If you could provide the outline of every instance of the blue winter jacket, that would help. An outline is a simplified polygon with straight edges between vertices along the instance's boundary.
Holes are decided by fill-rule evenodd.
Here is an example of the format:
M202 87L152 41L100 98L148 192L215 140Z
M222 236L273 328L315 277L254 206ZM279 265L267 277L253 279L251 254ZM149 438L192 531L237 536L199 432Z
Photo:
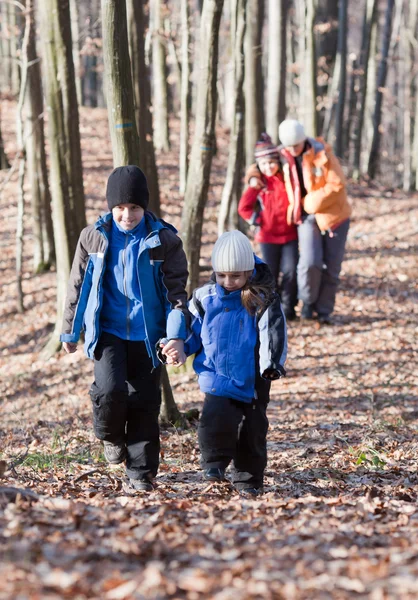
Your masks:
M182 247L182 243L174 227L147 211L144 216L148 234L141 242L138 252L137 271L143 306L143 313L146 335L145 342L155 368L159 363L154 346L161 337L186 339L190 320L185 289L188 275L186 258ZM103 278L106 266L106 255L109 244L109 233L113 221L111 213L107 213L93 225L85 228L80 235L71 271L64 312L62 342L78 342L81 330L85 331L85 351L88 357L92 358L101 332L100 323L100 313L103 301ZM120 315L120 321L126 320L126 313Z
M286 323L278 294L274 294L271 302L261 315L251 316L241 303L241 290L229 294L213 280L195 291L189 305L189 309L193 316L192 327L192 334L185 342L186 355L196 354L193 366L198 376L200 388L203 392L249 402L256 397L255 382L257 373L264 374L267 369L277 370L281 375L285 374L284 365L287 353L287 340ZM256 267L253 276L254 280L271 278L268 267L256 256Z

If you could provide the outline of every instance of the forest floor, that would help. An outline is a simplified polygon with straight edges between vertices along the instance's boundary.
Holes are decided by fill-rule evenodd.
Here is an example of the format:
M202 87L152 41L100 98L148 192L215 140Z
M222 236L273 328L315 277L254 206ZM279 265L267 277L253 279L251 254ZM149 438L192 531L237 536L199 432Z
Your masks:
M333 327L296 322L289 325L288 378L273 383L269 409L268 460L263 497L243 500L228 484L207 484L201 475L195 423L187 430L163 429L161 463L156 490L147 496L133 493L126 485L123 468L105 465L101 448L92 431L88 391L92 378L92 364L79 351L73 355L60 354L45 363L41 354L55 319L54 274L31 275L30 215L25 218L25 313L15 311L14 234L16 219L16 179L11 180L1 197L0 251L2 290L0 301L1 352L0 409L0 599L38 600L66 598L112 600L155 598L236 600L253 599L315 600L353 598L376 600L418 598L418 377L417 373L418 329L418 200L397 192L359 186L350 187L354 210ZM105 110L84 109L80 114L88 222L104 209L104 185L112 163ZM216 209L226 168L227 137L220 132L203 240L205 261L216 235ZM164 215L178 225L181 203L177 187L176 148L159 161ZM183 370L171 376L177 402L182 410L201 406L202 399L192 372ZM3 132L9 157L14 157L13 105L2 108Z

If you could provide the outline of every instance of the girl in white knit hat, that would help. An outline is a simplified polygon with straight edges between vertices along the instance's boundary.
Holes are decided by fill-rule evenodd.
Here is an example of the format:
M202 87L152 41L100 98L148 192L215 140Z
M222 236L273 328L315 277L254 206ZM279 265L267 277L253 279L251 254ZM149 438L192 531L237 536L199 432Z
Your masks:
M286 323L273 278L267 266L253 252L250 241L239 231L225 232L217 241L212 252L213 274L210 281L194 292L188 308L194 317L191 337L185 341L185 354L195 354L194 369L198 375L200 388L205 397L198 433L204 476L208 481L223 481L227 467L233 460L234 466L232 481L239 493L257 495L263 491L263 475L267 460L266 441L268 422L266 414L271 381L285 375L284 365L287 352ZM176 349L171 349L170 342L162 349L168 363L181 362L182 358Z

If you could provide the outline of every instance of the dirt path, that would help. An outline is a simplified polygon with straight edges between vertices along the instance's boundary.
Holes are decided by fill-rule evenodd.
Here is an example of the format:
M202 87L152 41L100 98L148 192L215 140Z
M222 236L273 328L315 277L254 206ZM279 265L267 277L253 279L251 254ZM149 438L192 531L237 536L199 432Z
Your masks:
M287 599L367 598L375 600L418 598L418 536L417 471L418 383L417 368L418 304L417 281L418 199L359 187L352 189L355 210L334 327L292 324L289 329L288 379L274 384L270 406L269 459L266 477L266 494L258 500L241 499L228 485L208 485L201 480L195 427L186 432L173 429L162 432L162 461L157 490L147 497L133 495L125 486L122 468L107 468L91 430L88 391L92 364L80 355L59 356L45 364L38 354L51 329L54 318L53 274L24 278L26 313L22 316L14 313L13 231L15 216L15 196L12 182L1 199L2 223L0 227L2 294L0 302L1 327L0 450L0 598L39 599L107 599L174 598L231 600L257 598ZM106 113L83 111L82 127L89 220L103 207L102 192L111 161L106 140ZM183 409L201 405L194 375L183 372L172 377L177 399ZM179 218L173 154L165 158L161 168L169 218ZM204 242L206 255L215 234L215 205L225 166L220 157L215 164L215 185L208 209ZM16 494L15 488L30 490L30 494ZM25 262L29 273L29 249Z

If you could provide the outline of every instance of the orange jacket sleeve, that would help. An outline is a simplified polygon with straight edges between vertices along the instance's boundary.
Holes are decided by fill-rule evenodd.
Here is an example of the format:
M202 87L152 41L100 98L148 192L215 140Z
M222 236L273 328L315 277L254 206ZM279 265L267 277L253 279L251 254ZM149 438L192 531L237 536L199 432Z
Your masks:
M304 210L310 214L325 212L330 208L339 197L341 192L344 190L346 184L344 174L337 158L331 153L327 152L328 164L324 166L325 185L316 190L308 192L303 201Z

